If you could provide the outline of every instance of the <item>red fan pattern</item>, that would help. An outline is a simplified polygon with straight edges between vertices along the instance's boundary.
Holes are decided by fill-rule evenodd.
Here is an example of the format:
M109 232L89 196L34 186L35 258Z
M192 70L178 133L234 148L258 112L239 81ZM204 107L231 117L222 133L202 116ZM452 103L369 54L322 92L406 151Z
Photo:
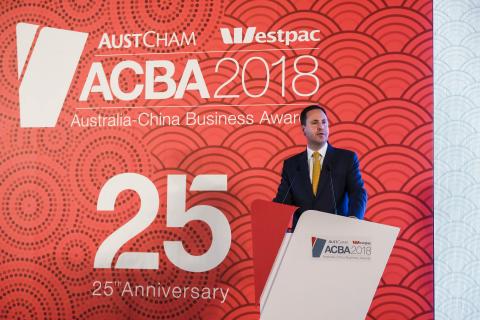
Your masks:
M249 208L254 199L272 199L275 193L283 160L304 148L304 138L298 124L258 123L264 112L268 115L296 114L308 103L321 103L327 107L331 124L331 144L357 151L369 197L366 219L400 227L401 232L366 319L433 319L433 180L432 1L355 0L325 1L227 1L199 0L154 2L116 1L84 1L79 3L54 0L38 2L3 1L0 5L1 37L0 154L0 318L17 319L154 319L258 319L259 311L255 305ZM186 93L183 99L169 100L164 105L193 106L199 107L158 108L162 103L137 99L130 104L104 101L100 94L92 94L87 104L77 100L92 62L101 61L108 72L125 56L99 57L98 42L104 32L119 34L153 29L159 32L197 32L198 42L193 54L191 47L145 48L147 53L173 53L165 56L132 56L127 58L142 63L148 59L168 59L181 66L189 59L198 59L207 85L217 87L231 76L233 65L223 64L219 73L214 66L221 57L232 57L243 63L254 55L274 63L285 56L285 94L282 98L282 74L279 66L270 68L271 79L268 93L258 98L247 97L238 77L222 90L225 95L239 94L238 98L204 99L194 91ZM19 21L89 33L89 38L58 123L54 129L19 129L18 87L15 28ZM182 229L165 228L167 174L187 174L187 186L197 174L219 173L228 175L228 192L187 193L187 206L206 204L218 207L226 216L232 229L232 246L224 262L210 272L194 273L182 271L169 262L163 250L162 240L182 240L189 252L199 255L210 246L211 234L205 223L191 223ZM100 188L110 177L123 172L137 172L154 181L160 193L160 213L150 227L128 243L122 250L160 252L160 270L93 270L93 259L99 243L138 211L139 199L134 192L122 192L114 212L97 212L96 204ZM73 115L136 115L145 110L164 115L178 115L184 124L189 112L203 115L253 115L256 123L249 125L203 125L118 128L70 128ZM115 297L92 297L92 281L105 280L229 288L229 296L225 303L218 301ZM307 44L246 44L224 45L218 28L255 26L259 31L284 30L321 30L321 42ZM314 56L318 63L319 90L311 97L300 97L292 87L296 74L291 66L300 55ZM246 72L245 85L254 94L263 90L265 70L257 65ZM295 80L299 92L308 92L316 85L309 77ZM76 110L77 107L111 107L133 105L145 108ZM306 59L299 62L299 70L311 70L314 61ZM129 89L137 77L120 84ZM130 48L121 53L138 52Z

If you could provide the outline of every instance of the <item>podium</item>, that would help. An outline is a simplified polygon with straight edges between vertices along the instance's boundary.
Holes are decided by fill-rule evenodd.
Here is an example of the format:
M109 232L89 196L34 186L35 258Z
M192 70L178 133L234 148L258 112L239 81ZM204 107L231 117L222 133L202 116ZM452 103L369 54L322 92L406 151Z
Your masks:
M293 233L285 233L288 222L287 216L293 214L294 207L263 201L256 201L252 207L254 263L257 295L260 301L260 318L264 320L295 319L350 320L365 319L376 290L399 232L399 228L312 210L303 212ZM266 223L282 225L271 227L266 240L265 233ZM270 241L278 245L267 247L263 241ZM262 277L257 276L257 270Z

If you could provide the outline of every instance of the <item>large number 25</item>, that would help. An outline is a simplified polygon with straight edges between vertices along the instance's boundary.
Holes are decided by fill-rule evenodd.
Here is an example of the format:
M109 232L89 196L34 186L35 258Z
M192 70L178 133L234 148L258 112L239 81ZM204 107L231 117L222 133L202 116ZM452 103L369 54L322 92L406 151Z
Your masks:
M181 241L164 241L165 252L168 259L175 265L184 270L192 272L201 272L210 270L222 262L230 249L231 241L231 230L228 221L223 213L217 208L206 205L200 205L192 207L186 210L186 175L169 175L167 183L167 212L166 221L167 227L184 227L189 221L199 220L204 222L210 227L212 234L212 242L210 247L203 255L195 256L185 251ZM148 178L136 173L124 173L115 176L108 180L100 191L96 210L109 211L114 210L116 199L121 192L127 190L133 190L139 195L141 202L139 211L133 218L105 239L98 249L94 261L94 268L111 268L114 256L124 244L144 230L155 220L159 207L159 196L156 187ZM152 252L124 252L119 255L115 268L126 269L159 269L159 254ZM227 175L199 175L193 179L190 191L227 191Z

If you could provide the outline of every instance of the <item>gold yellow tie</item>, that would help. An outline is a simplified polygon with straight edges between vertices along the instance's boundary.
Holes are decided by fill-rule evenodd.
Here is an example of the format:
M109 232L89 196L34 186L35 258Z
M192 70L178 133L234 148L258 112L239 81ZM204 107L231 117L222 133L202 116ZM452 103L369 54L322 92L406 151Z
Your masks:
M321 155L317 152L314 152L313 155L313 163L312 182L312 186L314 195L316 196L317 192L321 169L321 163L320 159Z

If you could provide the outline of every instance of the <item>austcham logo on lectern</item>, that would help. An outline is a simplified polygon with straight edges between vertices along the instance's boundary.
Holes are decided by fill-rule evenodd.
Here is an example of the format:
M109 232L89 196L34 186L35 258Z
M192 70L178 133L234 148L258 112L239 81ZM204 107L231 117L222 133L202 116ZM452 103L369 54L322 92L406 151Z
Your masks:
M87 33L41 26L27 23L19 23L16 27L17 54L19 87L20 128L39 128L54 127L57 122L83 51L88 35Z

